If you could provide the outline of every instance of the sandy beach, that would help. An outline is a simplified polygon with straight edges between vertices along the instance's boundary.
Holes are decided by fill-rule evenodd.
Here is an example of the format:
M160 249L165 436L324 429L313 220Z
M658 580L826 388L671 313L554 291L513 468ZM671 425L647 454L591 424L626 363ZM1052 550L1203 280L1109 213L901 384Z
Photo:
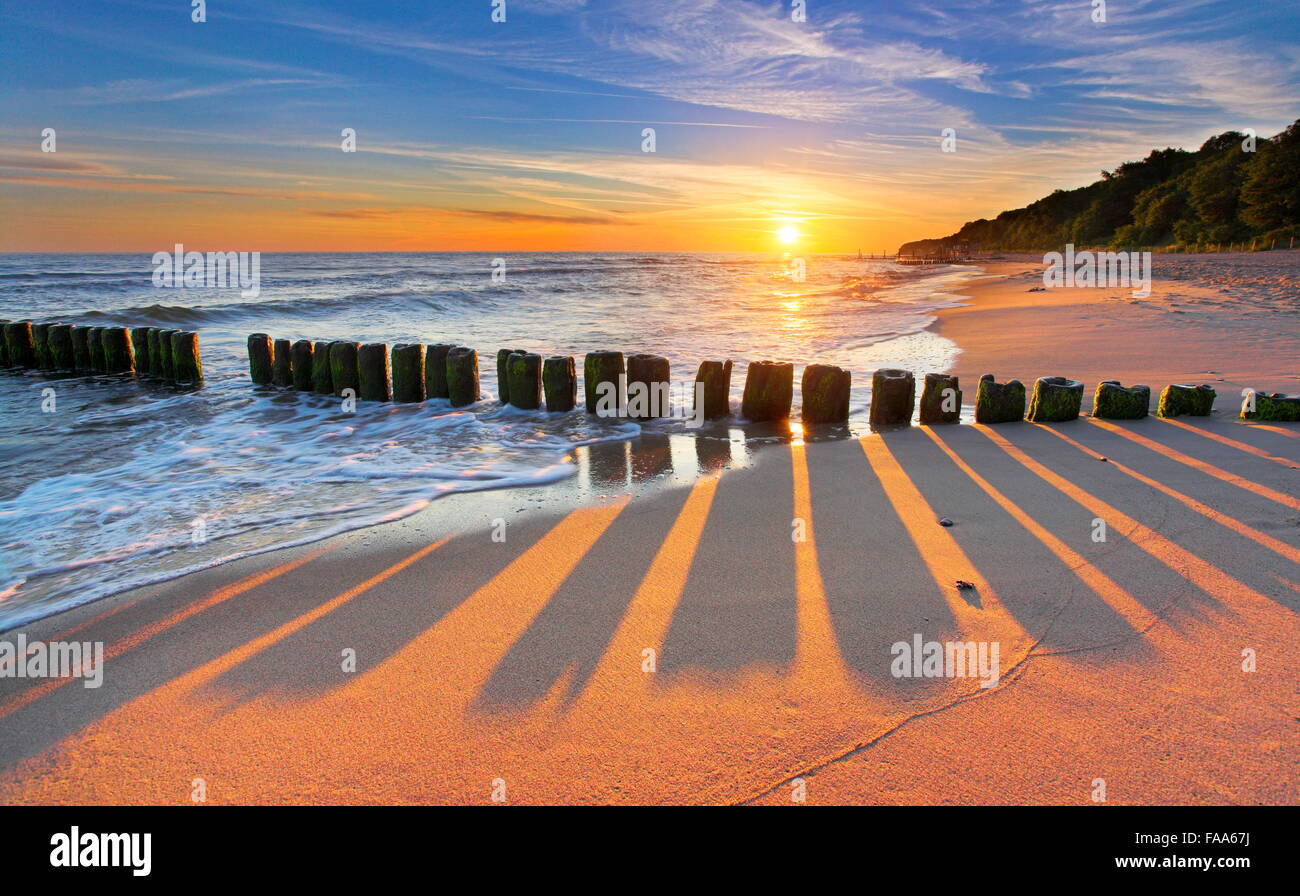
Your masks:
M963 307L940 312L934 330L962 348L955 368L971 402L978 377L1064 376L1129 383L1212 382L1220 392L1213 417L941 427L765 446L744 466L699 447L699 466L716 470L681 487L639 488L630 480L499 492L467 513L456 495L402 521L230 564L96 602L5 633L30 639L103 641L107 660L100 689L75 680L0 680L0 802L189 804L201 782L206 803L593 803L1098 803L1297 803L1294 700L1300 573L1300 425L1235 422L1241 387L1297 392L1298 312L1235 303L1230 289L1160 280L1147 300L1113 289L1030 291L1042 269L1030 259L992 262ZM916 639L997 644L999 678L895 676L892 645Z

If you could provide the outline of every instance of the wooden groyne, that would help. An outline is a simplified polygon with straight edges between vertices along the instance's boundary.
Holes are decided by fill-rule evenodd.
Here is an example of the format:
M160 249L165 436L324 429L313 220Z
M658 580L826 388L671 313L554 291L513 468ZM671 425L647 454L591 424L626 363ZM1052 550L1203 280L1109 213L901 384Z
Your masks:
M373 344L277 339L261 333L248 336L250 379L258 385L378 402L418 403L443 398L456 408L482 401L477 350L448 344ZM645 420L669 414L661 405L627 401L630 392L668 394L669 359L651 354L593 350L581 362L585 413ZM887 368L874 371L869 416L871 428L908 427L916 415L922 425L960 424L963 393L957 375L927 372L918 402L916 375L908 370ZM999 384L991 373L979 379L973 406L976 423L1065 422L1080 417L1085 383L1060 376L1039 377L1028 390L1018 379ZM573 356L547 356L516 349L501 349L493 356L500 378L498 404L564 414L579 407L578 366ZM792 418L795 364L761 360L748 363L739 417L748 422L783 421ZM849 419L852 372L832 365L806 365L800 383L803 424L843 424ZM695 378L696 413L702 420L729 418L732 360L702 361ZM1109 419L1138 419L1150 413L1151 387L1106 381L1096 384L1092 416ZM1161 391L1156 413L1163 417L1210 414L1217 393L1210 385L1170 384ZM1249 393L1242 406L1241 419L1300 422L1300 397L1262 392ZM21 327L11 352L26 351Z
M60 376L110 375L160 379L177 386L198 387L204 379L198 332L150 327L83 326L58 322L25 321L3 322L3 338L0 342L0 366L12 369L29 369Z

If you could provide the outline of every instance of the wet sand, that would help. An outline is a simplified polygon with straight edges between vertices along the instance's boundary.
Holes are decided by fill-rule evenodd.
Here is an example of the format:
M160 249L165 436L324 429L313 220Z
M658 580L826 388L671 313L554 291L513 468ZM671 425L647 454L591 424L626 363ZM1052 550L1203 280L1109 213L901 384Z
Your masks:
M691 458L666 449L679 474L692 462L716 472L702 478L666 475L663 444L582 463L584 481L571 489L502 492L471 515L446 502L404 521L240 562L99 602L23 628L28 638L103 640L108 657L102 689L71 681L0 680L0 802L188 803L200 778L209 803L491 803L494 792L515 803L793 803L803 793L808 803L1092 803L1102 786L1108 803L1296 803L1300 796L1293 704L1300 569L1300 425L1240 425L1223 397L1213 418L920 428L858 438L771 445L744 459L718 441ZM945 313L937 328L964 348L958 367L969 393L984 370L1027 380L1046 373L1161 384L1215 368L1225 384L1294 390L1296 326L1254 324L1218 342L1189 325L1171 349L1151 349L1173 310L1126 310L1087 295L1050 308L996 266L966 308ZM894 677L891 644L923 639L998 644L1000 679ZM1029 315L1034 337L1008 329ZM505 540L494 540L492 519L506 519Z

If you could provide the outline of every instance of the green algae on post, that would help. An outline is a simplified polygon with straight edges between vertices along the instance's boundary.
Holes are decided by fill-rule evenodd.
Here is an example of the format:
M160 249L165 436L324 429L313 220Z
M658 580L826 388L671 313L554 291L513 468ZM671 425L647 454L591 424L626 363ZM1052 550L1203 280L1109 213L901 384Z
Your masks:
M571 356L552 356L545 359L542 374L546 408L548 412L563 412L572 411L576 405L577 383L575 359Z
M1207 416L1211 413L1216 394L1214 388L1207 384L1196 385L1182 384L1171 384L1162 389L1157 410L1157 416L1168 418L1183 416Z
M329 395L334 394L329 355L331 342L325 341L318 341L313 344L312 363L312 379L313 389L316 394Z
M202 372L199 333L190 331L176 331L171 338L171 355L173 359L173 380L181 384L199 384L203 377Z
M151 369L149 342L149 333L151 328L138 327L130 329L130 336L134 358L136 375L141 375L149 373Z
M915 400L915 377L909 370L885 368L877 370L873 373L869 423L872 427L883 426L910 426Z
M174 380L176 375L175 358L173 351L173 336L181 331L177 329L162 329L159 334L159 341L161 360L161 376L168 381Z
M292 362L292 345L289 339L275 339L274 346L273 385L282 388L288 388L293 385Z
M732 361L706 361L700 363L695 380L697 385L696 394L699 395L699 384L703 383L703 418L708 419L716 419L728 416L730 412L730 384L733 367ZM694 409L698 415L700 409L696 406Z
M359 389L357 355L360 343L352 341L336 341L331 343L329 351L329 360L334 394L338 397L344 397L344 390L351 390L353 399L359 396Z
M1275 392L1269 393L1257 391L1244 397L1240 419L1276 422L1300 422L1300 395L1289 395Z
M648 353L635 353L626 357L627 404L626 415L633 419L649 419L665 416L671 413L669 392L670 364L666 358Z
M1022 421L1025 413L1026 389L1019 380L1012 380L1004 384L996 383L992 374L983 374L980 379L977 391L976 406L976 423L991 424Z
M31 321L21 321L5 324L5 336L7 355L12 366L29 368L35 365L35 352Z
M960 416L962 393L959 387L959 378L955 375L939 373L927 373L924 377L922 394L919 405L919 422L923 425L955 424L960 422Z
M426 395L429 399L449 397L448 389L446 360L449 352L454 346L447 344L433 344L427 346L425 352L425 381Z
M70 371L75 369L75 359L72 336L74 325L68 324L55 324L50 327L47 338L52 369L63 371Z
M41 322L32 324L33 344L33 355L37 369L46 370L52 368L47 341L49 324Z
M793 395L793 364L786 362L756 361L748 364L742 399L742 416L751 422L779 421L789 418Z
M100 337L106 372L110 374L120 374L132 372L134 368L133 357L128 331L121 327L109 327L103 329Z
M161 378L164 374L164 353L162 345L163 328L149 328L147 339L149 347L148 364L149 362L148 373L153 376Z
M620 410L617 405L621 398L618 394L620 379L625 371L624 353L615 351L596 351L587 353L584 359L584 395L586 412L592 414L597 413L597 406L602 395L614 395L615 413ZM611 384L603 390L599 387L603 383Z
M842 423L848 420L850 403L851 374L848 370L832 365L813 364L805 367L801 380L801 421L809 424Z
M1084 388L1084 383L1063 377L1053 376L1038 378L1035 383L1026 419L1032 422L1065 422L1077 419L1079 415Z
M391 355L392 388L393 400L405 403L416 403L425 401L427 397L425 375L425 346L418 344L398 344L393 347Z
M88 329L88 350L90 358L90 370L97 373L105 371L105 364L101 338L104 327L95 326Z
M535 410L540 408L542 393L542 358L538 354L522 352L517 352L507 357L506 362L507 389L511 404L522 409Z
M358 352L359 397L364 400L386 402L392 399L392 387L389 349L387 343L369 343L361 346Z
M1102 419L1139 419L1148 417L1151 393L1150 387L1146 385L1137 385L1125 388L1119 381L1104 381L1098 384L1094 394L1092 416Z
M253 383L259 385L268 385L273 382L274 350L272 339L267 333L254 333L249 336L247 341L250 377Z
M74 369L80 373L89 372L91 366L88 342L88 328L74 325L71 332L74 362Z
M497 397L500 403L505 404L509 402L508 360L511 355L516 354L520 350L510 349L499 349L496 355L496 362L498 393Z
M477 402L480 398L480 383L477 352L471 348L463 346L457 346L448 351L446 362L446 374L450 404L454 407L463 407Z
M294 342L290 349L292 384L294 389L298 391L313 391L313 371L314 343L309 340L301 339Z

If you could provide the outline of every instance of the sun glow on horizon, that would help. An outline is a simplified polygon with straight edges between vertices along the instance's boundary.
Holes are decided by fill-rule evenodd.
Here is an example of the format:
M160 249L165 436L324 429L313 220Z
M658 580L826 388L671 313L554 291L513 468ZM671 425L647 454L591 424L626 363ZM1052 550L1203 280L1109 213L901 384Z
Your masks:
M777 230L776 234L781 243L789 245L797 241L801 235L797 227L791 223L786 223Z

